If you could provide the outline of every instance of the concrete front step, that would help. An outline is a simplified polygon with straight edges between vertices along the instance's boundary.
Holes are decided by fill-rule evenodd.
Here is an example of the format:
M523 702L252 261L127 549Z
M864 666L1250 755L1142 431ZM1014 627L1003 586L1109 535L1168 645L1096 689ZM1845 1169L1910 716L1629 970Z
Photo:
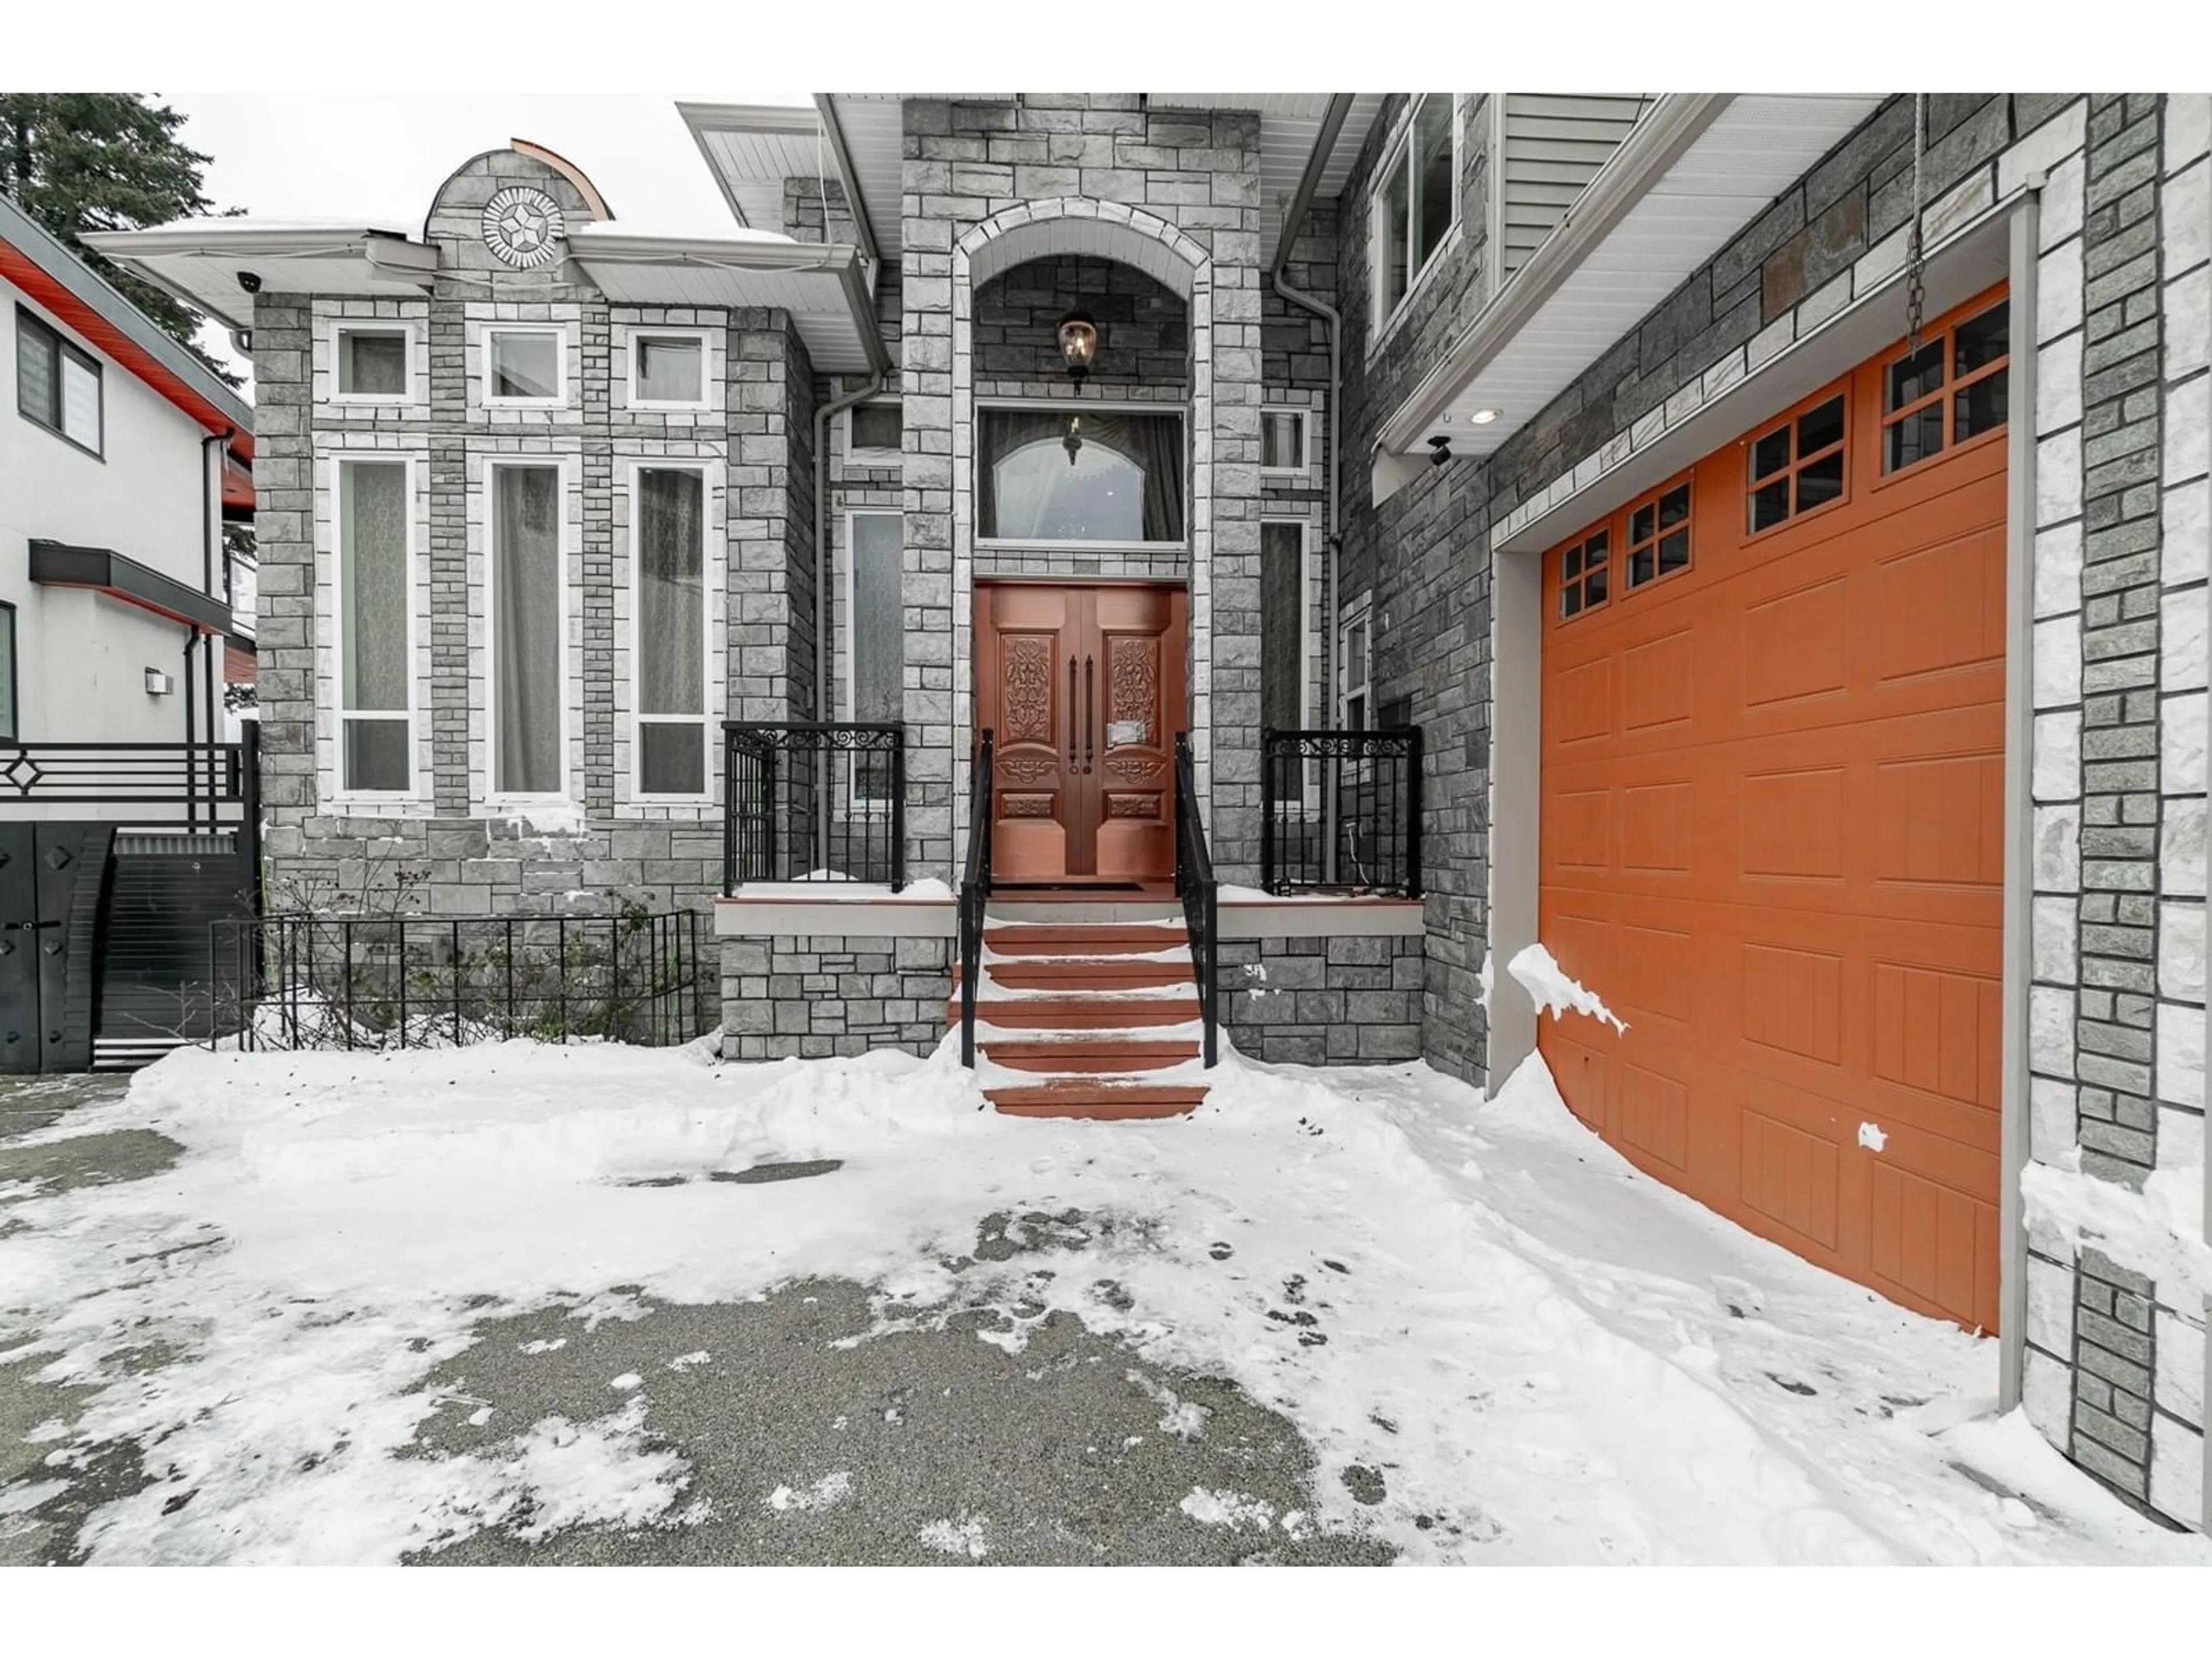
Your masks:
M998 1111L1006 1115L1028 1117L1105 1120L1158 1119L1187 1115L1202 1103L1207 1092L1206 1084L1130 1084L1085 1078L1064 1078L1040 1085L1000 1086L984 1091Z
M995 957L1098 957L1152 953L1188 946L1188 931L1183 927L1119 925L994 927L986 924L984 944Z
M1199 1018L1200 1010L1196 997L1116 997L1100 994L996 999L985 990L976 1000L978 1023L1008 1029L1085 1030L1178 1024ZM957 1030L961 1018L961 1000L956 994L946 1004L947 1024Z
M1196 1059L1200 1048L1194 1040L1171 1038L1152 1039L1121 1036L1096 1038L979 1039L979 1048L992 1064L1011 1070L1059 1075L1122 1073L1152 1071Z
M988 967L982 984L986 996L992 982L1009 989L1107 993L1124 989L1146 989L1193 982L1193 969L1189 962L1116 962L1109 959L1041 959L994 962ZM963 981L961 967L953 965L952 981L956 988Z

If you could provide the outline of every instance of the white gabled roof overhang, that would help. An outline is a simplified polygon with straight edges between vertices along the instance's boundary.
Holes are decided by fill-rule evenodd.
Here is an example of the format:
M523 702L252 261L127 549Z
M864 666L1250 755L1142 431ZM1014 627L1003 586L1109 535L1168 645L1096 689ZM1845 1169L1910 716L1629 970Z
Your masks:
M817 369L828 374L883 373L890 364L855 248L842 244L803 244L758 234L713 237L639 234L608 220L572 225L567 237L570 263L611 301L624 303L773 308L788 311ZM250 272L265 292L356 296L426 296L439 274L437 249L395 231L353 226L258 225L246 220L197 219L150 230L97 234L86 240L99 251L235 331L252 328L253 304L239 276Z
M258 221L247 218L194 218L150 229L87 234L86 244L233 331L252 327L252 301L240 275L252 275L264 291L360 296L422 297L432 284L437 270L437 250L395 228L350 222Z
M848 244L806 244L757 237L742 239L645 235L624 232L617 221L574 227L568 238L571 259L609 300L619 303L777 308L790 313L816 370L824 374L886 373L891 366L857 249Z
M1384 499L1425 465L1431 439L1448 437L1454 459L1486 456L1500 448L1880 105L1880 95L1671 94L1662 96L1519 271L1478 313L1381 430L1373 462L1375 499ZM1480 410L1498 410L1496 419L1477 425L1470 417Z
M835 177L855 207L856 234L867 258L896 262L902 252L903 137L902 105L910 96L981 102L1008 102L1012 94L819 94L812 107L681 104L678 106L725 196L745 223L774 229L777 220L758 216L780 209L785 177ZM1261 264L1272 265L1284 206L1297 187L1325 117L1331 94L1146 94L1149 106L1202 116L1213 110L1251 111L1261 118ZM1357 94L1316 192L1325 199L1339 193L1387 94Z

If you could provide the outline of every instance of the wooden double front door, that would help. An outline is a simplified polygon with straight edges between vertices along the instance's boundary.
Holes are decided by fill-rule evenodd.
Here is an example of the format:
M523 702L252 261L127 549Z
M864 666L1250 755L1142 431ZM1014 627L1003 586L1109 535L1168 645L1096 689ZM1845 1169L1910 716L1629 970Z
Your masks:
M994 732L993 871L1003 881L1103 883L1167 879L1174 870L1174 735L1188 724L1185 693L1188 598L1179 586L993 581L977 584L975 638L978 729Z

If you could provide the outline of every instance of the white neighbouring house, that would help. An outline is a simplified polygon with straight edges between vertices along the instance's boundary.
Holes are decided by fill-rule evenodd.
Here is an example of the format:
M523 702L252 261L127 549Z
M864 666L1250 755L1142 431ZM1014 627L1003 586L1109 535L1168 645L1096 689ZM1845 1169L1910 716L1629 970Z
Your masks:
M248 404L43 228L0 198L0 382L12 388L12 410L0 419L0 741L40 744L178 743L222 736L224 684L253 678L252 643L233 617L222 532L225 516L252 516L252 410Z

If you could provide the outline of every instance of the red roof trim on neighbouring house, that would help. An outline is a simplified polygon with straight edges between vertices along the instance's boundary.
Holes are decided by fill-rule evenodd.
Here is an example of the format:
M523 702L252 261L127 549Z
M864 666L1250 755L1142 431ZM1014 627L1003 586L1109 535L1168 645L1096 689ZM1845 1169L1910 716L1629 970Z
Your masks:
M234 634L225 637L223 657L223 677L226 683L233 684L256 684L258 668L258 649L254 640Z
M12 243L0 239L0 276L28 295L41 307L129 371L212 434L228 434L230 454L250 464L254 448L252 431L239 429L232 420L90 305ZM226 478L226 501L230 495Z

